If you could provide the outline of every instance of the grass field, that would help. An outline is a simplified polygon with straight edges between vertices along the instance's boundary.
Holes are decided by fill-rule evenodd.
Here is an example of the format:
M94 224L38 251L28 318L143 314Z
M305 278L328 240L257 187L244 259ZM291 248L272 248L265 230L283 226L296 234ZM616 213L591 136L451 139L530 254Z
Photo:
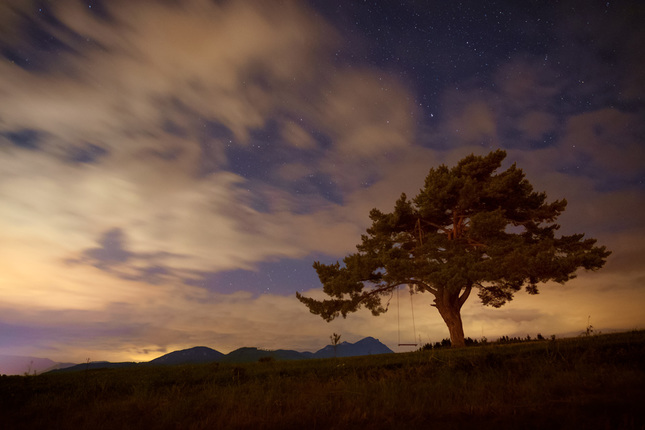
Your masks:
M490 429L645 429L645 331L476 347L337 359L290 361L266 361L241 365L221 364L158 367L140 366L134 368L52 373L35 376L0 376L0 428L12 429L330 429L363 428L375 429L424 428L450 429L465 428Z

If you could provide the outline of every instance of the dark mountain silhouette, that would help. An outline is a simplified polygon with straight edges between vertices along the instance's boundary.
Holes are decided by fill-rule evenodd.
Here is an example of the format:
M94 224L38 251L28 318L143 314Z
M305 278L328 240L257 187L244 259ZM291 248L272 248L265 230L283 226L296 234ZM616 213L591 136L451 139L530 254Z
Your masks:
M40 373L45 373L50 371L64 369L71 367L76 366L76 363L71 363L57 362L52 366L46 369L45 369Z
M258 361L263 358L271 358L277 360L299 360L313 358L313 354L309 352L300 352L292 350L265 350L252 347L243 347L231 352L222 358L221 362L235 363L254 362Z
M355 343L343 342L336 346L336 355L332 345L328 345L315 353L281 349L275 350L266 350L253 347L242 347L225 355L215 350L205 347L197 347L173 352L152 360L148 364L164 365L185 364L191 364L211 362L237 363L256 362L263 358L268 357L277 360L299 360L317 358L343 357L393 353L388 347L373 337L367 337Z
M172 365L177 364L195 364L219 361L226 356L222 353L208 347L200 346L183 350L175 351L152 360L148 364L155 364Z
M68 367L54 369L50 372L57 372L80 371L94 370L103 369L115 369L136 366L140 363L132 362L114 362L116 363L105 361L97 361L95 362L85 363L73 365Z
M337 345L335 349L333 345L328 345L314 353L310 352L302 352L291 350L266 350L253 347L244 347L225 354L210 348L201 346L172 352L144 363L122 362L123 363L96 362L84 363L62 369L52 370L55 372L127 367L141 365L171 365L194 364L214 362L231 363L241 363L256 362L264 358L279 360L294 360L317 359L336 357L345 357L394 353L391 349L373 337L367 337L355 343L343 342Z
M342 342L335 347L332 345L328 345L313 354L313 358L319 358L344 357L370 355L393 353L393 351L377 339L371 337L367 337L355 343Z

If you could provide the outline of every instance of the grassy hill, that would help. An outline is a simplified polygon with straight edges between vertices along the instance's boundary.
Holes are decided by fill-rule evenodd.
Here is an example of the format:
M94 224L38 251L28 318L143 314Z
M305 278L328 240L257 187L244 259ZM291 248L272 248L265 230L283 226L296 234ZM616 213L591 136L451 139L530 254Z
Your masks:
M496 429L534 428L643 429L645 423L645 331L501 345L488 345L455 350L445 349L419 352L346 358L228 364L224 363L94 370L32 376L6 376L0 378L0 418L3 428L91 429L324 429L359 428L381 429L420 428L456 429L461 428Z

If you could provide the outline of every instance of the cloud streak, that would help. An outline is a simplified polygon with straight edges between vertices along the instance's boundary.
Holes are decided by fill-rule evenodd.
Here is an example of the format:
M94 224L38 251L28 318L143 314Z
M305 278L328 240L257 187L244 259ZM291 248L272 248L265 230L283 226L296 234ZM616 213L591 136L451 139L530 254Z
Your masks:
M591 71L609 47L619 46L612 61L622 68L615 83L561 72L572 47L550 49L548 55L515 52L484 75L450 77L432 96L441 108L429 116L420 89L403 74L339 53L352 51L348 35L304 2L187 1L103 2L98 10L82 2L62 1L45 7L38 2L5 2L0 8L0 195L0 318L11 338L0 339L0 349L20 353L52 350L51 358L83 360L86 352L104 359L150 359L151 352L204 343L225 351L247 345L317 349L335 329L350 340L378 332L393 345L397 336L392 315L375 320L363 314L327 326L301 306L286 288L267 294L254 285L225 286L225 273L294 260L336 259L354 250L373 207L389 211L401 191L415 195L429 168L501 146L526 171L530 181L554 199L565 197L571 202L563 218L563 231L585 231L615 251L601 278L606 285L636 284L643 276L637 264L643 246L636 240L645 230L642 214L644 161L642 107L635 101L644 94L634 71L623 64L642 64L642 56L629 50L636 35L621 42L605 34L589 49L578 50L579 62ZM554 319L569 331L580 322L544 309L562 297L550 293L494 315L471 302L467 317L475 321L468 329L478 334L478 322L491 323L487 333L503 334L536 325L558 332ZM423 311L424 335L436 340L445 330L437 314ZM596 305L608 296L595 280L583 278L595 287L584 314L608 315ZM586 34L587 29L555 26L549 35ZM299 289L315 294L317 285L306 282ZM576 289L566 287L567 300L578 298ZM639 317L632 316L614 324L623 327ZM641 296L635 289L627 294L632 300ZM590 95L603 93L601 104ZM451 69L444 64L432 73ZM63 333L53 342L52 332Z

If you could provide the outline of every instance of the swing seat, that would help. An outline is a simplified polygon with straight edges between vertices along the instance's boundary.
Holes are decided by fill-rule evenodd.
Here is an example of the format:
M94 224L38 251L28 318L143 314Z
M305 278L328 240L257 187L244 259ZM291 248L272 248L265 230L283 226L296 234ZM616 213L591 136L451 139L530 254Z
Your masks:
M400 313L400 309L399 286L396 290L397 295L396 300L397 298L397 328L399 340L398 346L400 347L404 346L405 347L417 347L419 343L401 343L401 332ZM414 310L412 296L412 290L410 290L410 303L412 319L413 331L413 338L416 338L416 326L414 316Z

